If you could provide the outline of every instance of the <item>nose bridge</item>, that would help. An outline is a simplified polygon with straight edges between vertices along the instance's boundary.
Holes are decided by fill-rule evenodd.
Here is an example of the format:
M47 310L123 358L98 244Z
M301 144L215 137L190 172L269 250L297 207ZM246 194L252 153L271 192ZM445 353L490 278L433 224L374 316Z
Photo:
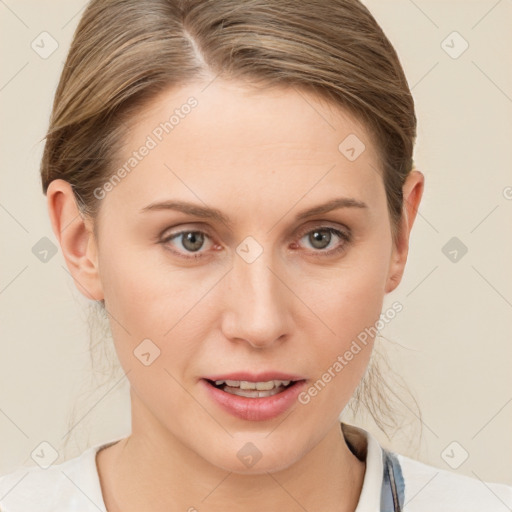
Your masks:
M225 330L227 337L243 339L254 346L263 347L272 343L285 333L286 307L287 303L283 294L283 285L275 274L272 255L270 251L260 250L259 255L255 255L256 246L249 240L247 248L242 242L237 249L229 279L229 289L226 307L230 321Z

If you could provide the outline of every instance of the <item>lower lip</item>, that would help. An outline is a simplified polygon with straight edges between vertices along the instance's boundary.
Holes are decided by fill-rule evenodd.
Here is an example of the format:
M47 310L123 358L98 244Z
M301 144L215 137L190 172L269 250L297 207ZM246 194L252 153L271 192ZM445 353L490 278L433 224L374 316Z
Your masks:
M223 391L211 384L206 379L201 379L201 383L206 389L209 395L219 406L232 415L244 420L253 421L260 421L269 420L277 417L290 408L306 385L306 381L298 381L281 392L271 396L258 398L252 398L239 396Z

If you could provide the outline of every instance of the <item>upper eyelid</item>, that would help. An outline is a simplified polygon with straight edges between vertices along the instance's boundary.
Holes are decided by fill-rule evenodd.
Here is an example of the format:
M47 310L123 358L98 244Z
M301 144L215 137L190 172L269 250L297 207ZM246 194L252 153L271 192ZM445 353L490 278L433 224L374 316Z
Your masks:
M317 224L310 226L306 226L302 228L297 230L296 233L302 236L316 229L326 229L331 228L339 231L343 233L344 231L347 235L351 235L351 230L347 226L343 225L334 225L337 223L331 223L327 221L321 222Z
M290 236L295 236L299 234L302 236L312 230L322 228L332 228L344 232L349 236L351 233L351 229L347 226L343 224L341 225L333 221L320 220L314 221L309 221L305 226L295 229ZM199 226L201 227L179 228L178 231L167 234L166 233L174 228L166 228L158 238L166 238L184 233L185 232L199 232L204 233L213 238L211 234L211 230L206 226Z

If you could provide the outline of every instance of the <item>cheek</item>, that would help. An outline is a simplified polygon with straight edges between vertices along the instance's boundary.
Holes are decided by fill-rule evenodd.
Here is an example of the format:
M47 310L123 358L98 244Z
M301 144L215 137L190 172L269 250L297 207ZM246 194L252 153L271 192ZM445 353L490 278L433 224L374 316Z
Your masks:
M307 390L303 402L313 401L317 406L335 408L338 413L347 403L364 374L370 358L377 329L376 325L381 315L391 247L383 238L354 253L354 257L345 259L327 281L310 284L305 292L309 303L322 321L308 316L310 325L308 331L316 342L314 351L310 353L311 361L315 361L316 373L313 386ZM314 321L315 328L311 328Z
M183 438L184 443L190 434L190 424L205 425L215 432L216 424L190 395L186 378L201 346L193 341L203 338L197 334L197 321L205 305L199 300L213 284L209 282L191 286L192 280L186 270L176 270L158 263L147 264L149 250L146 255L132 251L122 258L105 252L103 271L106 277L105 304L111 314L109 319L117 355L121 365L127 376L136 399L131 401L135 414L142 417L153 416Z
M200 347L191 340L204 339L204 333L199 332L207 324L205 313L207 293L220 278L216 275L202 276L194 275L194 270L184 268L179 269L166 263L164 249L138 250L133 248L120 255L112 251L104 251L100 265L106 306L113 337L119 359L126 372L131 368L138 370L141 362L136 357L142 353L159 354L150 366L169 369L177 378L182 375ZM110 247L117 246L113 242Z
M147 247L139 249L134 245L121 254L116 254L105 251L100 262L106 304L116 320L130 332L145 335L151 332L161 337L179 321L199 298L204 287L191 273L190 269L176 267L165 261L165 249L158 247Z
M321 280L307 279L301 295L308 298L307 303L323 322L317 322L323 333L335 339L334 345L339 349L366 328L374 325L382 311L389 260L389 244L369 243L353 251L325 276Z
M309 350L309 359L314 375L309 386L299 398L299 402L308 408L324 411L325 416L335 418L340 414L349 401L364 375L372 353L376 331L374 327L380 315L382 306L382 295L375 292L374 282L361 279L356 286L347 279L343 284L340 280L338 289L330 294L330 300L325 300L325 308L318 310L324 312L321 317L330 329L321 328L325 336L314 335L316 341L314 351ZM353 275L354 280L358 276Z

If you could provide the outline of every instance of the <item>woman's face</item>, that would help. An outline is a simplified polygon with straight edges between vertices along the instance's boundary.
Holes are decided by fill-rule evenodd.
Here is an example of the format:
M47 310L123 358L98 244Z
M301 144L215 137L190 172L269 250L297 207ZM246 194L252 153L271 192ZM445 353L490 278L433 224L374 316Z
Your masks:
M260 472L287 467L303 456L331 431L362 377L370 357L373 340L370 336L349 361L345 356L361 332L378 322L385 294L395 287L404 262L396 265L380 162L366 131L351 117L332 110L313 96L289 88L258 92L217 79L207 87L203 84L165 91L134 119L116 168L118 179L96 191L101 200L97 249L98 280L109 316L117 354L131 384L133 427L139 434L171 440L217 466L235 472ZM257 387L269 388L268 380L297 381L285 390L262 391L262 398L238 396L253 393L234 386L217 388L205 379L267 382ZM347 199L353 202L330 209L324 206ZM180 203L180 208L156 206L165 203ZM311 391L319 378L324 384Z

